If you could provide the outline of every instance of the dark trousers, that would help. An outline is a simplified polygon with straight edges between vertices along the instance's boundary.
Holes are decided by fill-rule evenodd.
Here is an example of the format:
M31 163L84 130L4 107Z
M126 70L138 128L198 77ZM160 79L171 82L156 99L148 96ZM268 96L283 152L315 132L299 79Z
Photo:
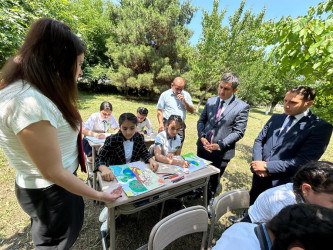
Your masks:
M253 175L252 182L252 186L250 192L250 205L252 205L260 194L266 190L273 187L272 185L272 181L271 177L259 177L258 175L254 174Z
M185 139L185 132L186 126L185 122L183 122L183 126L182 127L179 131L178 134L180 136L181 142L181 144L183 147L183 143ZM165 118L163 118L163 121L165 129L167 128L167 119Z
M91 157L92 155L92 148L89 143L87 139L85 137L81 140L83 140L83 145L84 153L88 156L86 157Z
M220 179L224 172L230 160L224 159L221 156L221 152L219 151L214 151L211 153L204 149L202 144L200 140L198 140L197 147L197 155L202 158L207 160L212 161L212 165L217 168L220 169L220 173L211 176L208 185L208 200L213 197L214 197L215 193L216 193L220 183Z
M82 197L71 193L59 186L54 184L46 188L38 189L31 189L21 188L16 183L15 188L16 196L22 209L31 217L31 229L32 239L36 249L50 250L63 249L70 249L75 242L83 225L84 213L84 203Z

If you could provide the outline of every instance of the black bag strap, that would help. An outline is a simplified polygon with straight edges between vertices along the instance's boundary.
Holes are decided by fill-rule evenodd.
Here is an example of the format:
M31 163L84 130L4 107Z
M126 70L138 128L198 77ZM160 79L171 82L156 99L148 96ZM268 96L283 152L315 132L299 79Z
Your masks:
M264 230L262 225L258 225L258 226L254 228L254 231L259 241L260 246L261 250L269 250L268 244L266 238Z

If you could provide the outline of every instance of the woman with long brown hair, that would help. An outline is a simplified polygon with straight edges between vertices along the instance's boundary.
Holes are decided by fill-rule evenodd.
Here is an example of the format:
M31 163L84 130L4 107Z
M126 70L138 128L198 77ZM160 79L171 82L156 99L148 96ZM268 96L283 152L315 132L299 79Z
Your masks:
M78 37L73 33L67 25L49 18L42 18L35 22L31 27L22 46L16 55L9 59L1 71L0 80L0 145L3 149L10 163L16 170L15 190L17 198L22 208L31 218L31 231L34 244L37 249L69 249L74 243L77 238L83 223L84 205L82 196L106 202L112 202L120 196L120 189L110 194L96 191L88 186L76 176L79 160L77 141L81 120L77 107L78 99L76 81L82 74L81 68L84 58L85 47Z

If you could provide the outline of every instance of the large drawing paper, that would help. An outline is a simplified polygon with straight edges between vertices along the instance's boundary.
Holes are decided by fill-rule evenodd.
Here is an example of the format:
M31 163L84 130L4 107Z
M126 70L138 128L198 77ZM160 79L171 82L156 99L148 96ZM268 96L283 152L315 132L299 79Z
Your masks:
M182 158L187 161L190 162L190 166L187 169L189 170L185 170L185 169L178 166L178 168L185 172L191 173L193 172L204 168L211 163L211 162L199 157L196 155L192 153L190 153L182 155Z
M160 178L154 173L142 162L138 161L139 162L135 162L122 165L115 165L110 167L127 196L136 196L154 189L160 187L164 185L164 180Z

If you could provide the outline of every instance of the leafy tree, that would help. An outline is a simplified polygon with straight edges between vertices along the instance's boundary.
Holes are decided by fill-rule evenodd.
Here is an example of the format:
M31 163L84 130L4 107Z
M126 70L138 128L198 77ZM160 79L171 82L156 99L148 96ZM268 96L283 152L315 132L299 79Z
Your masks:
M51 17L64 22L71 26L73 23L72 15L69 9L69 0L8 0L6 1L0 1L0 68L9 57L9 56L13 55L23 42L26 33L31 23L41 17Z
M27 11L28 5L21 1L0 1L0 67L2 67L7 58L16 52L17 48L22 44L27 28L28 24L33 17L32 13Z
M76 19L76 32L84 42L87 48L85 56L84 73L84 79L88 80L91 88L96 89L99 81L106 78L110 67L112 68L112 62L106 54L107 50L106 43L111 34L111 22L109 18L109 2L101 0L73 0L71 3L71 7Z
M292 70L298 75L306 77L318 93L316 108L321 113L322 117L333 123L333 57L333 16L332 12L333 8L333 0L328 0L327 2L323 2L314 7L309 8L307 15L292 19L291 17L283 18L278 22L268 26L268 43L276 45L272 51L271 55L275 60L281 75Z
M192 32L184 26L190 22L195 10L188 0L179 4L177 0L120 0L119 5L111 3L110 10L110 18L112 23L111 36L107 43L108 50L107 54L114 63L115 69L107 74L111 82L120 88L123 86L126 94L129 88L145 89L150 92L151 96L155 93L159 93L169 87L170 83L174 77L180 75L188 70L187 61L182 55L181 50L189 46L188 40Z
M264 56L264 52L258 32L260 31L265 10L257 15L252 14L251 10L244 11L245 1L241 2L239 9L235 11L234 15L229 17L229 25L223 26L222 22L226 11L224 8L219 14L219 1L215 0L212 13L210 15L203 9L203 33L198 45L196 52L191 54L189 62L195 76L196 82L204 92L196 109L198 111L202 101L211 89L216 93L216 87L222 74L229 71L233 71L240 74L246 68L258 60L263 60Z

